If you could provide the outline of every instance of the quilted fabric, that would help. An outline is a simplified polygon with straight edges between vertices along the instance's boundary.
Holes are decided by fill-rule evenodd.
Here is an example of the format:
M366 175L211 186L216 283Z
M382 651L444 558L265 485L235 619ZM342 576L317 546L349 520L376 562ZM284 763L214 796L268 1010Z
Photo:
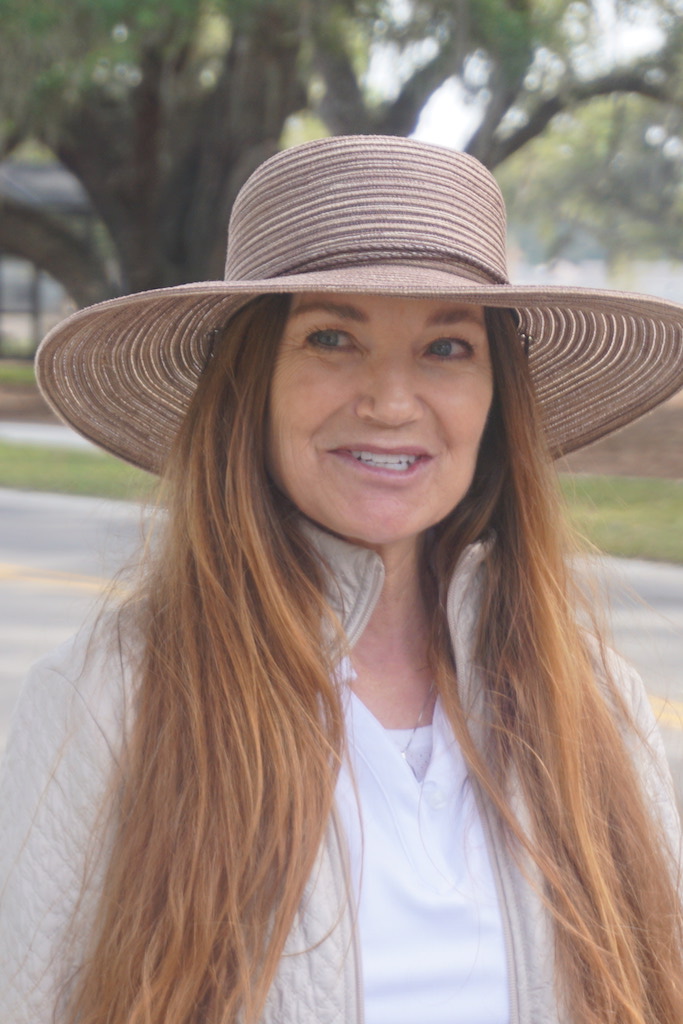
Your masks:
M83 959L92 902L98 891L107 848L106 823L103 814L109 777L123 742L126 715L130 700L130 684L120 652L110 642L94 636L89 627L34 667L25 684L12 722L0 790L0 1020L5 1024L41 1024L51 1022L58 995Z
M88 951L88 926L108 851L107 819L103 816L111 773L122 753L134 696L135 643L108 618L88 627L33 669L25 685L13 721L0 790L0 1024L52 1024L62 994ZM263 1015L263 1024L362 1024L362 984L353 929L353 910L346 897L345 845L333 817L289 939ZM511 862L484 800L479 801L500 898L510 964L511 1024L563 1024L555 1001L550 922L532 887L533 871L523 877ZM680 830L669 774L649 703L637 676L615 660L614 667L643 738L630 740L646 793L671 838L673 857L680 857ZM333 538L319 536L315 539L338 581L336 611L345 625L351 617L358 630L369 616L382 574L373 552L354 549ZM466 554L453 581L448 598L449 620L465 707L474 709L479 688L471 659L471 641L476 614L477 570L485 551L478 545Z

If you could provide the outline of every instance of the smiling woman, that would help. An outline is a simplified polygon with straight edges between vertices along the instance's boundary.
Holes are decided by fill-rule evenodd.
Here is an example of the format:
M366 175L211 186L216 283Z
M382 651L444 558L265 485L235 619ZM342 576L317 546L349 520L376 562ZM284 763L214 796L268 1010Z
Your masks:
M471 157L398 138L351 137L322 140L276 155L253 174L235 202L225 280L119 298L76 314L51 332L38 355L39 379L51 403L78 431L129 462L161 473L166 508L133 595L32 672L17 713L0 791L0 1018L16 1024L387 1024L681 1024L683 1009L679 824L660 743L640 682L606 647L570 572L572 545L562 521L551 457L580 447L635 418L683 385L683 309L659 300L607 292L513 286L506 279L503 204L492 176Z
M269 467L278 486L305 515L335 533L378 551L386 565L407 556L416 570L419 536L446 516L464 496L470 485L492 395L492 379L483 309L437 300L355 295L336 305L327 298L306 293L294 299L279 349L271 385Z

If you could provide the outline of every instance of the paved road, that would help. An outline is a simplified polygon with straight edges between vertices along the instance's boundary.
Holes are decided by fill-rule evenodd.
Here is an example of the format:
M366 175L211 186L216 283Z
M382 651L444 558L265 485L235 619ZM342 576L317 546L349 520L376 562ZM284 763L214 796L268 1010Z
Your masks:
M28 444L50 447L68 448L96 452L101 450L66 425L57 424L27 423L20 422L0 421L0 441L21 444Z
M57 495L29 494L0 489L0 747L4 744L8 718L22 680L30 664L72 634L101 595L105 584L131 556L142 536L142 516L139 508L127 503Z
M137 506L95 499L21 493L0 489L0 748L4 741L9 713L28 665L75 630L101 594L104 584L135 551L142 535L142 515ZM683 796L683 713L683 657L683 568L631 561L606 560L604 571L612 597L612 617L616 647L640 669L662 722L669 755Z

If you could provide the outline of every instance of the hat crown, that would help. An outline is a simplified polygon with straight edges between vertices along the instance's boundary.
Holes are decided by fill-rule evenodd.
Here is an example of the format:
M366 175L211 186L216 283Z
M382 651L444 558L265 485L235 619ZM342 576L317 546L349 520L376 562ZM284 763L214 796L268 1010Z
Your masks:
M465 154L399 137L351 136L319 140L280 152L260 166L244 185L234 204L229 233L225 280L257 280L372 263L425 263L484 282L507 283L504 201L494 178L480 162Z

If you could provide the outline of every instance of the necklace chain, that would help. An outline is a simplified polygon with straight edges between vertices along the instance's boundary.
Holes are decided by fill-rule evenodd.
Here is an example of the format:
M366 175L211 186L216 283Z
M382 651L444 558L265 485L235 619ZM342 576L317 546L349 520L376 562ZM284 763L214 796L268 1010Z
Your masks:
M404 760L407 760L407 754L415 737L417 731L421 724L434 692L434 682L432 681L429 688L425 701L421 709L416 723L411 733L406 745L400 752Z

